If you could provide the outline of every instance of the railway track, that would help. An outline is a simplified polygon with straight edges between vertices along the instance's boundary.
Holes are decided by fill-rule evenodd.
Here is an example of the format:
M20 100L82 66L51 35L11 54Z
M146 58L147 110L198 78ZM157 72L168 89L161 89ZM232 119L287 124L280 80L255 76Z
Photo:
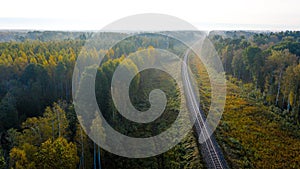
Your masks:
M182 72L183 84L186 95L188 109L192 114L195 119L195 123L194 126L198 137L201 138L199 137L207 138L205 142L200 144L201 148L201 152L207 167L207 168L216 169L226 169L229 167L228 166L220 148L219 147L213 135L209 136L209 126L205 125L205 115L203 111L200 107L195 95L194 89L191 83L190 77L188 71L187 64L188 66L188 55L190 51L191 50L187 50L184 56L184 63L186 63L182 65Z

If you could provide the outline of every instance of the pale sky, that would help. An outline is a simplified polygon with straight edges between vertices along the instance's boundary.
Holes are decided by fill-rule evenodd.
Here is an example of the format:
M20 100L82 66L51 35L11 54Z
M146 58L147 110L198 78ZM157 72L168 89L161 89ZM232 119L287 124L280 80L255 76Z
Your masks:
M32 29L55 30L98 30L110 23L120 18L132 15L144 13L159 13L172 15L187 21L194 25L201 30L218 30L223 29L236 30L240 29L247 30L300 30L300 0L204 0L183 0L179 1L173 0L169 1L163 0L152 0L148 1L136 0L67 0L5 0L1 2L0 17L0 29Z

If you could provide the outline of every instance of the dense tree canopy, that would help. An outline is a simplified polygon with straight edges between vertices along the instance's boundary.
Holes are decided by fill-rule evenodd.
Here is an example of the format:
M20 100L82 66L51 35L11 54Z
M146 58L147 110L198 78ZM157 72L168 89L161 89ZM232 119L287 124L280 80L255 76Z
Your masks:
M299 123L300 105L300 97L298 80L297 79L298 75L297 68L299 64L300 53L299 52L299 43L300 39L299 35L299 31L285 31L287 32L267 33L255 34L250 36L244 32L233 32L232 36L227 38L217 35L211 35L212 42L216 45L222 59L227 74L237 78L241 80L245 83L254 83L257 89L259 89L263 95L265 103L269 105L275 105L282 109L292 113L284 114L293 119L293 123ZM244 35L248 36L247 40ZM236 35L241 34L240 37Z
M84 119L79 117L78 121L72 103L71 97L72 77L74 68L81 74L80 78L89 78L89 72L97 68L96 86L95 90L99 106L105 117L119 131L129 135L136 135L145 129L144 136L150 135L154 131L159 133L171 124L167 123L170 118L174 120L178 112L178 102L176 85L172 79L165 74L159 76L158 72L152 71L136 75L131 85L130 93L133 104L141 111L149 107L148 94L153 88L160 87L160 81L168 94L170 102L164 115L160 120L151 125L145 126L131 123L118 113L112 103L110 83L115 70L124 59L133 52L147 49L149 54L156 47L161 47L178 53L182 53L181 48L177 48L174 40L164 37L153 36L149 34L139 37L126 39L109 50L95 48L91 49L84 47L85 40L92 36L92 33L86 33L40 32L36 31L27 34L17 33L18 37L0 43L0 122L1 144L4 148L4 166L14 168L97 168L101 166L105 168L169 168L189 166L189 168L202 168L201 160L197 146L195 137L190 133L187 139L167 153L156 157L145 159L128 159L114 155L101 149L86 135L85 131L96 131L96 137L106 137L102 134L104 130L101 126L101 120L94 110L90 115L91 128L83 128L77 122L86 123ZM100 37L106 39L108 43L99 45L109 47L115 40L126 35L121 33L100 33ZM79 70L79 66L75 68L75 62L80 52L82 57L78 60L77 64L95 65L95 60L100 55L105 55L100 67L91 66L83 70ZM137 67L130 59L122 64L131 72L137 72ZM88 87L89 84L81 83L79 87ZM147 78L149 75L154 77L152 81ZM87 93L76 93L83 96ZM70 39L60 39L66 36ZM129 127L129 131L124 130Z
M140 72L135 77L130 87L130 98L134 106L140 110L147 110L150 105L148 98L151 90L158 88L162 89L167 95L168 103L163 115L151 124L147 125L141 125L130 122L120 114L112 103L111 92L111 82L114 71L122 62L129 72L137 72L137 67L132 60L124 60L135 51L147 50L150 58L153 48L162 48L182 56L186 48L181 45L174 39L146 34L142 36L126 38L127 34L123 33L99 33L98 37L105 39L107 43L98 46L108 47L104 49L83 47L86 41L94 33L72 32L44 32L35 31L24 33L5 33L0 35L0 134L1 138L0 155L0 168L95 168L101 166L105 168L202 168L203 164L199 152L196 138L192 132L177 146L165 153L154 157L143 159L129 159L115 155L101 149L86 135L84 131L96 131L96 137L106 138L99 115L86 104L90 117L77 119L72 101L72 77L74 69L79 72L81 79L90 78L91 71L97 70L95 94L98 103L105 118L117 131L130 136L140 137L139 132L144 130L142 137L147 137L154 133L157 134L169 127L178 114L179 104L178 86L171 77L164 73L153 70ZM209 36L220 56L230 85L229 92L235 91L239 88L238 92L229 94L227 100L225 120L221 122L219 134L224 149L232 166L242 168L267 167L260 160L269 158L273 162L281 158L266 156L263 152L273 151L276 142L280 155L287 159L284 154L289 150L280 142L274 141L263 149L263 134L268 141L282 137L293 137L285 140L292 145L298 145L298 135L285 135L284 131L298 131L300 122L300 33L292 31L270 33L262 32L229 31L220 33L214 32ZM199 75L201 100L206 103L210 102L210 91L207 77ZM83 57L78 60L77 65L87 64L92 66L82 70L75 66L75 62L80 52ZM277 133L276 137L266 133L262 126L275 127L273 131ZM105 57L99 66L93 66L99 54ZM295 165L296 157L291 159L291 164L278 165L279 168ZM124 38L122 42L107 50L116 40ZM85 123L90 121L89 128L83 128L79 123ZM194 65L193 70L203 71L200 65ZM84 80L79 87L90 87ZM186 32L187 38L194 35L193 32ZM88 93L75 93L79 95L89 97ZM203 109L207 111L208 105L202 104ZM258 138L262 143L254 143ZM198 62L193 60L192 65ZM242 128L247 125L249 129ZM252 129L257 132L247 131ZM300 155L294 152L294 156Z

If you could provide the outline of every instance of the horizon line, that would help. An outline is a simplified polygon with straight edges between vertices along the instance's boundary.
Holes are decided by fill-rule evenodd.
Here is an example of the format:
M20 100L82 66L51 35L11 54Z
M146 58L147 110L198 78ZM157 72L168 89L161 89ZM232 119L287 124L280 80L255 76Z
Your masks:
M74 32L79 31L100 31L106 24L98 21L88 20L73 19L55 18L26 18L16 17L12 18L4 17L0 18L0 30L26 30L49 31L70 31ZM295 24L291 25L285 24L256 24L246 23L248 24L242 23L226 23L204 22L190 22L200 31L268 31L272 32L289 31L300 31L300 24ZM118 31L132 31L130 30L112 30L113 32ZM155 31L173 31L173 30L152 30ZM134 31L142 31L140 30L131 30ZM175 32L179 30L174 30Z

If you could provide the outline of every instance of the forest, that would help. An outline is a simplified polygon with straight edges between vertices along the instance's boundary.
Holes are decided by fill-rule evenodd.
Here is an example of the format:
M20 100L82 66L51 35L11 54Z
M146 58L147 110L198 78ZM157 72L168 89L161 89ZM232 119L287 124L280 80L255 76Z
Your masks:
M19 169L44 168L114 168L205 168L195 133L192 129L185 139L170 150L160 155L148 158L132 159L118 156L106 151L93 142L86 134L85 130L94 130L101 127L91 124L91 129L83 129L79 123L82 119L77 117L72 99L72 77L78 55L83 51L86 57L82 61L93 63L93 58L101 54L106 55L97 69L96 86L95 92L99 106L104 117L116 130L129 136L144 137L166 130L177 116L179 98L177 85L168 74L151 70L138 73L130 87L131 100L137 109L144 110L149 108L149 92L156 88L160 88L166 93L168 101L165 111L161 117L149 125L133 124L118 113L112 102L110 85L113 73L120 63L130 54L139 50L150 50L154 48L161 48L181 55L185 48L172 39L159 36L145 35L126 39L109 50L103 49L85 49L84 43L94 34L90 32L54 32L48 31L8 32L2 31L0 35L0 162L0 168L15 168ZM300 164L300 31L272 32L218 31L210 33L208 37L214 45L219 55L226 73L227 83L226 105L220 124L215 133L218 141L228 163L231 168L297 168ZM199 84L199 90L203 110L208 111L210 100L209 80L206 71L198 58L192 55L189 64L194 74L200 74L195 78ZM128 37L127 33L100 33L101 38L106 40L108 47L118 39ZM89 69L81 70L82 78L89 78ZM128 62L134 72L135 65ZM188 37L193 33L187 32ZM143 136L139 135L142 129ZM83 83L81 87L88 85Z

